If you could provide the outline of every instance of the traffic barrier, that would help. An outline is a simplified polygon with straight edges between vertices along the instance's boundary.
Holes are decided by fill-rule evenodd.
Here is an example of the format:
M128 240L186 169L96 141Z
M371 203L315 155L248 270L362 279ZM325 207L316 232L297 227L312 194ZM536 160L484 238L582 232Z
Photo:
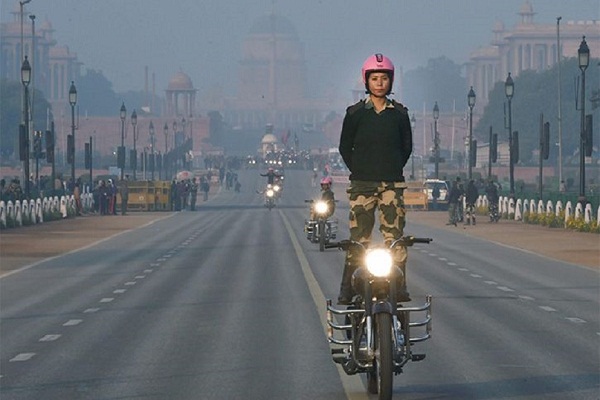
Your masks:
M4 201L0 201L0 224L2 228L6 228L8 226L7 225L6 205Z
M39 224L44 222L43 209L42 205L42 201L39 197L36 201L36 208L35 206L36 214L36 218Z
M171 183L168 181L136 181L128 183L129 194L128 197L128 211L164 211L170 209L170 189ZM121 203L121 195L117 193L117 205L120 210Z
M16 201L15 204L15 225L18 226L22 226L22 218L21 203L18 201Z
M423 192L423 188L406 188L403 193L404 203L405 207L413 209L421 209L425 211L428 209L428 201L427 194Z

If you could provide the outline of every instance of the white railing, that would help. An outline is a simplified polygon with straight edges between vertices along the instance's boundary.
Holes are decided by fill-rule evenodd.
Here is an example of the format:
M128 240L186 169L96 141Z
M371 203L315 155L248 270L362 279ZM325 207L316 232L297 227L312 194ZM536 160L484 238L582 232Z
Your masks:
M580 202L574 205L569 200L564 206L560 200L553 202L549 200L545 203L541 200L537 201L533 199L519 199L515 200L502 195L499 199L499 212L505 219L513 219L517 221L523 221L524 213L535 214L544 214L546 215L553 214L558 217L563 211L565 226L569 220L583 218L586 223L596 222L600 220L600 205L596 211L594 219L594 211L591 204L586 204L585 209ZM483 195L478 198L477 205L481 207L487 208L489 204L487 197Z
M30 224L44 223L45 215L50 215L59 211L63 219L76 214L76 204L73 195L65 195L60 197L56 196L52 197L47 197L29 200L15 201L0 201L0 224L2 228L22 226L26 221ZM88 212L94 209L94 201L92 193L83 193L81 197L84 212Z

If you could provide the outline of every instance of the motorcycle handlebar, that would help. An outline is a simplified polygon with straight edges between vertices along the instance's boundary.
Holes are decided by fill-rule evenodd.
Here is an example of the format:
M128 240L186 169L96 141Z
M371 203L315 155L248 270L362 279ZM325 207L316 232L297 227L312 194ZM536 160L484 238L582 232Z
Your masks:
M394 241L389 247L392 248L397 245L401 245L409 247L416 243L421 243L428 244L434 240L432 238L428 238L409 236L404 236ZM347 239L336 242L331 242L325 245L325 248L338 248L343 250L347 250L353 246L357 246L366 249L365 245L359 242Z

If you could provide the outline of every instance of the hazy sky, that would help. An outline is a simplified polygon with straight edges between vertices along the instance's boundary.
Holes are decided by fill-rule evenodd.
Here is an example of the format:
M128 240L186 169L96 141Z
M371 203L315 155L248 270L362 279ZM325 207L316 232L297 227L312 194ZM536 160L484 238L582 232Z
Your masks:
M501 21L510 29L519 19L518 12L525 0L32 0L25 8L37 16L37 25L47 19L53 24L55 40L76 52L84 68L100 69L113 84L116 91L144 90L144 65L156 74L156 90L162 93L171 77L180 69L191 77L195 87L203 91L215 85L231 90L237 81L237 64L241 57L242 43L254 21L274 9L292 21L304 46L312 91L329 85L346 93L358 78L362 61L375 51L390 55L396 65L408 70L426 64L428 59L444 55L458 63L466 62L471 51L490 43L494 22ZM600 0L530 0L535 12L535 22L556 24L556 16L562 16L562 21L600 19ZM15 0L1 0L2 21L10 20L9 14L19 2Z

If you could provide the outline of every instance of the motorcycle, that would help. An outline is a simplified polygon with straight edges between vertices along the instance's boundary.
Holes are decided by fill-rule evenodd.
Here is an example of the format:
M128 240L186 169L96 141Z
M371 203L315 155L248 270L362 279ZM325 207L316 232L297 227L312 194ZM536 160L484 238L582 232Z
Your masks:
M396 245L411 246L415 243L430 243L432 239L407 236L396 240L387 248L378 247L366 249L361 243L349 240L328 244L325 248L338 248L346 251L355 246L361 250L363 264L353 273L352 284L356 295L347 309L334 308L330 299L327 300L327 334L334 362L341 365L346 374L366 373L369 394L377 394L380 400L392 399L393 376L403 372L403 367L410 361L416 362L424 359L426 355L422 353L413 353L413 344L427 340L431 337L432 323L431 308L433 296L427 295L424 304L416 307L405 307L396 301L396 288L403 284L404 278L401 268L393 264L392 251ZM412 322L411 317L412 313L425 314L423 319ZM420 336L411 336L413 329L424 330ZM337 322L341 318L345 319L343 323Z
M329 243L331 240L336 238L337 232L337 219L331 219L327 217L330 213L329 206L326 201L320 200L315 201L313 200L305 200L306 203L311 203L314 213L315 219L305 220L305 230L307 234L307 239L313 243L319 243L319 251L323 252L325 249L325 245Z
M265 203L265 207L267 207L271 212L271 209L275 207L275 199L276 193L272 186L273 185L268 184L266 189L264 192Z

